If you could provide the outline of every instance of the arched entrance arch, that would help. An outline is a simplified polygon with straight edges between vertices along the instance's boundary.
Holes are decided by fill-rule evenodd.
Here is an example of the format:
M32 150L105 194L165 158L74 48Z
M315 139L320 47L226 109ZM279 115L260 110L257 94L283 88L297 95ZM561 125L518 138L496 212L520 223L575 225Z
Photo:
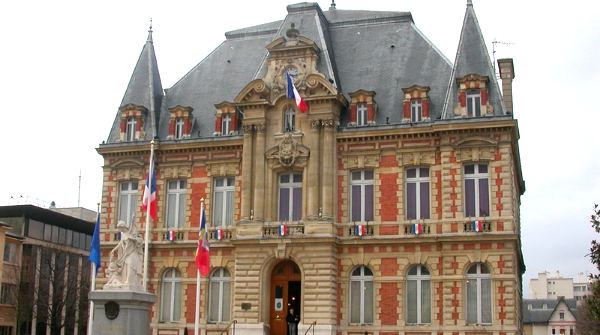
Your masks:
M286 335L287 331L287 324L285 320L290 308L294 308L297 313L301 314L301 291L302 291L300 270L297 264L289 259L276 265L271 274L271 286L270 319L270 335Z

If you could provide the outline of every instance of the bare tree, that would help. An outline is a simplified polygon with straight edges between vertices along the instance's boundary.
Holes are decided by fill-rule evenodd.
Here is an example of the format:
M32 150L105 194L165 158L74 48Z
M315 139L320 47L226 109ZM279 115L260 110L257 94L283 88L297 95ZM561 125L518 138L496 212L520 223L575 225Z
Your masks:
M577 309L577 320L576 327L578 335L600 335L600 321L595 318L585 298L579 305Z
M50 335L60 335L63 328L66 335L85 334L88 314L88 301L87 294L90 289L90 266L86 256L79 253L74 249L54 244L45 243L41 245L28 245L24 247L21 277L21 281L16 300L17 335L33 334L35 328L50 328Z

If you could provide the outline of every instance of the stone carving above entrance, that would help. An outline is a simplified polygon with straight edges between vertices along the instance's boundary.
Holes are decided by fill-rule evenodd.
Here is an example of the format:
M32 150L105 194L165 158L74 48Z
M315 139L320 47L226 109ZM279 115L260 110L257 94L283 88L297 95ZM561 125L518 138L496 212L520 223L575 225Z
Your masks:
M306 164L309 153L309 149L303 145L300 141L302 134L295 135L290 132L286 132L276 138L277 145L266 152L266 157L271 168L283 167L284 168L290 168L294 166L305 166Z

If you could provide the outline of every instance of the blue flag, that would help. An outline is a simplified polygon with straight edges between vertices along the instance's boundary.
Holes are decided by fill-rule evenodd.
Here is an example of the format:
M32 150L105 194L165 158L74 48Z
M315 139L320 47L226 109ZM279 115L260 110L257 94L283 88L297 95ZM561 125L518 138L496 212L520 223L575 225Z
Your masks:
M100 223L99 221L100 217L100 213L98 213L97 217L97 221L95 227L91 245L91 249L90 254L88 258L91 262L96 264L96 271L95 275L97 275L98 271L101 266L100 247L100 236L99 227Z

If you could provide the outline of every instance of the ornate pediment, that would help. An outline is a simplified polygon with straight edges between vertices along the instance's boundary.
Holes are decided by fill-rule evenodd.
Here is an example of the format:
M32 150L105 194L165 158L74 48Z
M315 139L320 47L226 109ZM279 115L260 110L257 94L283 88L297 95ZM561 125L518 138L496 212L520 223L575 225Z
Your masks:
M488 137L480 136L473 136L460 139L452 143L456 154L457 161L459 162L468 161L493 160L495 156L495 151L498 146L498 141Z
M108 165L114 170L115 180L120 180L141 179L143 176L143 167L147 164L144 160L137 158L124 158L115 161Z
M248 84L236 97L235 102L247 103L250 102L261 102L268 101L270 96L271 90L269 86L264 80L260 79L256 79Z
M280 167L288 169L297 166L306 166L307 160L310 150L299 141L301 137L295 136L290 132L286 132L277 140L277 145L267 151L266 156L271 168L278 168Z
M345 170L372 168L374 169L379 167L379 165L381 158L381 150L374 150L372 151L348 152L342 152L342 162Z

